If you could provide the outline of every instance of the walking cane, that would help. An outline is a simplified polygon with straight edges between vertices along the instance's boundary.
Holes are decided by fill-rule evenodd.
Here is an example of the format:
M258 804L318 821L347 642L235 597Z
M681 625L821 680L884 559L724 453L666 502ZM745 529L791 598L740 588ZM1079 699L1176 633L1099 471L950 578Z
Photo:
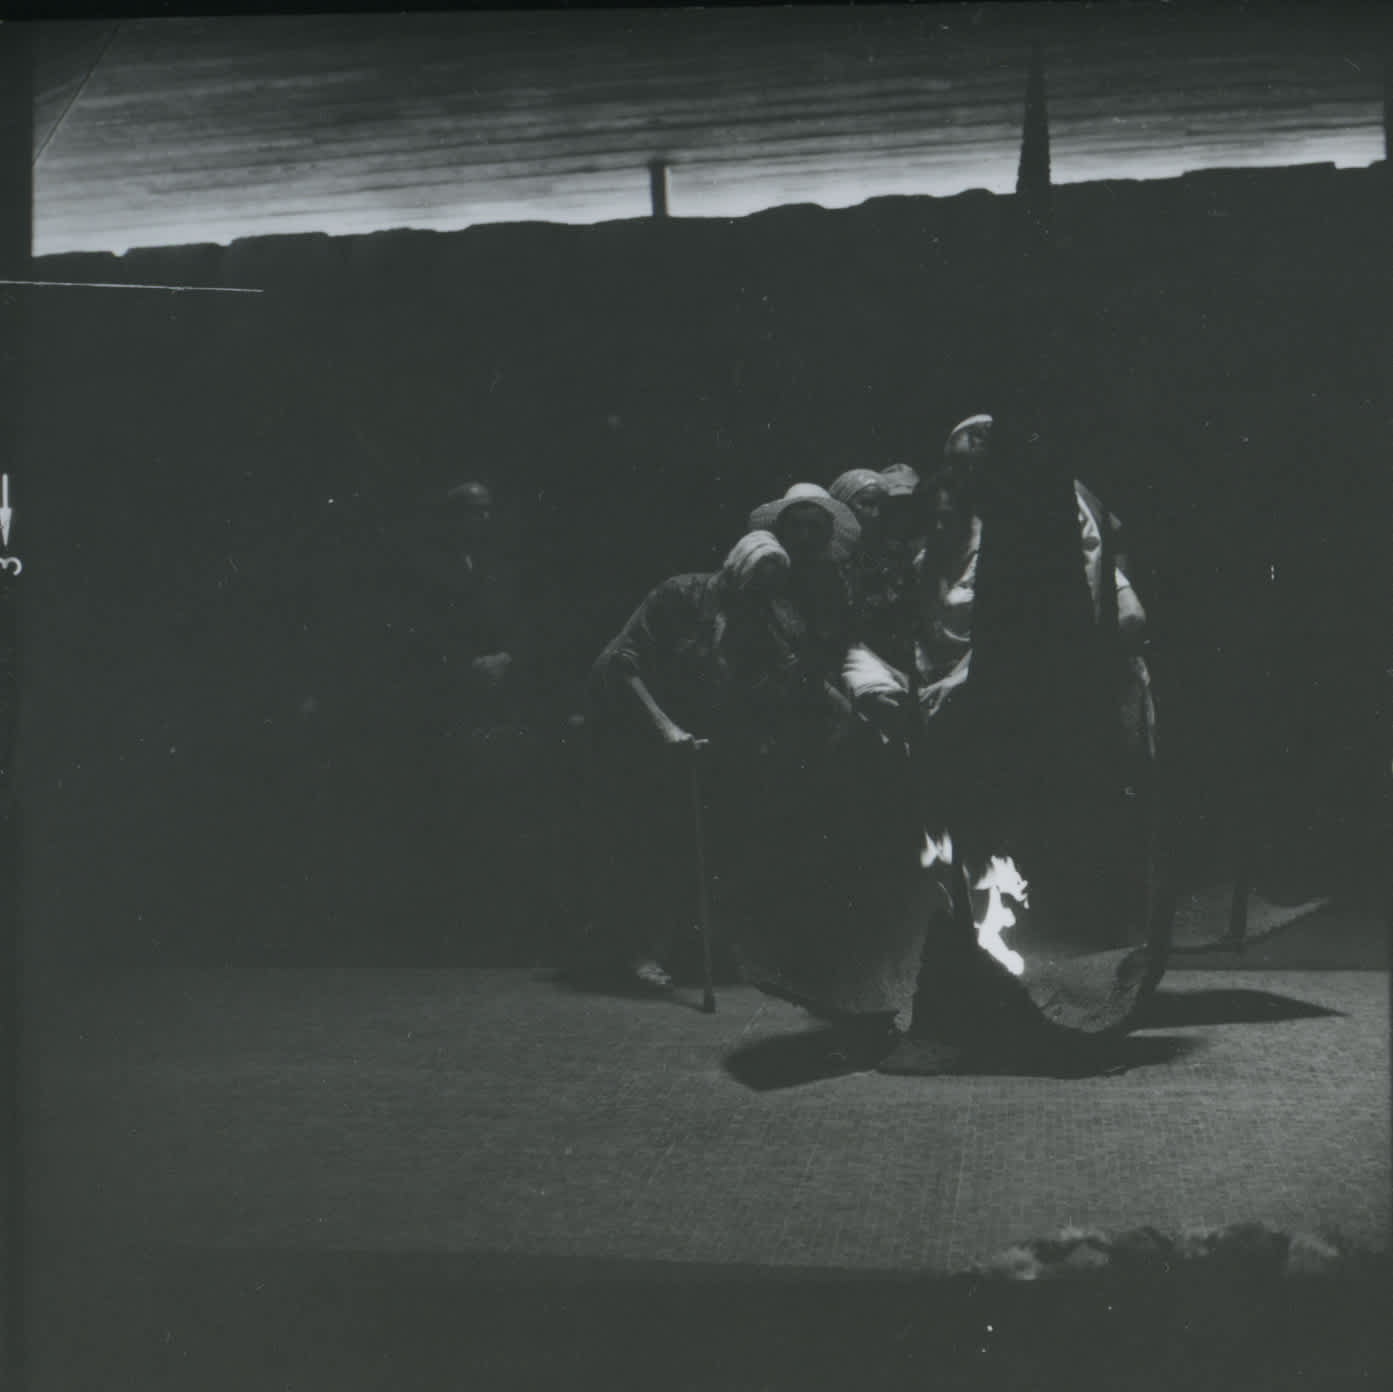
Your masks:
M689 781L691 798L697 878L699 925L702 942L703 995L702 1010L708 1014L715 1013L716 1007L713 978L712 941L712 930L705 847L704 822L699 765L701 753L707 746L708 741L699 739L692 742L689 757Z

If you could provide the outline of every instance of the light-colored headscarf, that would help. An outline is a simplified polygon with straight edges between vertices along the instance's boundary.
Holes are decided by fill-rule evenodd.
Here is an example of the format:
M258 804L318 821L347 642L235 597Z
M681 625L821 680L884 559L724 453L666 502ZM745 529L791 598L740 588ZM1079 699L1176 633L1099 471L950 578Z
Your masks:
M832 511L827 505L832 496L828 490L816 484L805 482L798 482L789 487L779 502L785 505L791 505L795 503L813 503L823 507L828 511Z
M832 553L843 557L852 553L860 537L860 525L851 509L819 485L808 483L796 483L789 488L781 498L757 507L749 516L747 525L750 530L774 531L778 526L781 516L788 508L801 504L813 504L831 516L833 524Z
M881 474L873 470L857 467L842 474L832 482L828 490L831 497L849 505L864 489L875 486L885 488L885 479Z
M880 476L885 483L891 497L904 497L912 495L919 486L920 478L919 473L906 463L895 463L882 470Z
M759 562L770 556L777 557L782 567L786 569L790 564L790 558L782 545L772 533L766 530L753 530L741 538L731 550L722 566L722 572L737 589L744 589Z

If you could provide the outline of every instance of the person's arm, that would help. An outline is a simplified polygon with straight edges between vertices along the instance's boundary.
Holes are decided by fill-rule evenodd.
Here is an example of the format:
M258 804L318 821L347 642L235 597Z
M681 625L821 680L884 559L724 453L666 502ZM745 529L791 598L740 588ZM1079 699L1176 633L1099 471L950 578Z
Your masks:
M965 686L970 670L971 652L969 649L944 677L922 687L919 694L921 711L926 719L931 719L938 715L955 694Z
M677 745L692 743L694 736L671 719L654 696L643 677L644 670L659 652L672 641L674 629L682 622L678 610L691 602L686 588L678 579L662 583L646 597L602 655L597 665L602 678L623 707L634 713L664 744Z
M1093 604L1095 618L1101 614L1102 589L1103 529L1107 528L1112 553L1118 629L1124 650L1130 656L1140 654L1145 648L1146 615L1126 573L1126 558L1117 548L1121 542L1121 525L1117 518L1105 510L1095 496L1084 485L1076 482L1075 486L1086 575Z
M851 701L843 689L830 678L822 678L823 695L838 716L844 719L851 717L855 712Z
M665 744L674 746L695 743L695 736L672 720L657 702L640 676L630 671L623 679L630 693L645 714L655 732Z
M881 658L867 644L857 643L849 649L842 669L842 680L853 701L859 704L864 699L902 695L908 693L909 683L905 676Z
M897 731L903 726L906 703L911 699L908 679L864 644L855 644L849 650L842 670L842 683L854 709L883 732Z
M1122 568L1119 564L1115 569L1118 627L1124 652L1131 657L1140 656L1146 649L1146 612Z

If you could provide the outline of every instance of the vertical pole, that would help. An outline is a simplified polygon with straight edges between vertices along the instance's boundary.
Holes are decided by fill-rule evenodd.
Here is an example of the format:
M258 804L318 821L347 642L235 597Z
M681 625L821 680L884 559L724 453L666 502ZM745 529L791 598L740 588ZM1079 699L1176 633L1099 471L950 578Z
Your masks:
M702 950L703 990L702 1009L704 1013L714 1013L716 1009L713 969L711 909L704 827L704 808L699 768L704 742L695 742L686 750L689 761L689 786L693 825L698 911Z
M655 159L649 164L650 182L651 214L654 219L665 219L669 216L668 201L668 163L662 159Z
M1025 691L1070 668L1042 651L1049 631L1049 652L1081 642L1084 591L1066 597L1073 569L1083 585L1072 478L1061 443L1051 432L1058 354L1055 348L1059 269L1052 246L1048 135L1044 102L1043 58L1038 44L1031 52L1017 193L1011 204L1011 235L1003 245L1006 296L998 320L1001 374L991 452L980 501L983 528L979 563L970 686L976 685L974 700L990 730L989 744L1009 782L1027 753L1038 752L1037 726L1054 720L1067 693L1061 680L1027 703ZM1060 600L1080 610L1068 618L1069 633L1057 633ZM1018 748L1008 753L1002 738L1009 732Z

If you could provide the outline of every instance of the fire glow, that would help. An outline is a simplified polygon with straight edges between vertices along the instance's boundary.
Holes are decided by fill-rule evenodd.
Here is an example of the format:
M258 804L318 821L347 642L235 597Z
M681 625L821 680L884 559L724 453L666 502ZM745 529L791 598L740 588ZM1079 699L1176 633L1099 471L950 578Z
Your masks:
M1003 903L1003 896L1013 898L1023 907L1028 907L1028 886L1010 857L993 856L987 870L974 888L988 891L988 905L984 916L976 925L979 945L1017 977L1023 975L1025 964L1023 958L1004 943L1002 933L1016 923L1015 913Z
M1016 913L1003 902L1004 898L1014 899L1022 907L1028 907L1028 884L1010 857L994 856L974 888L988 893L987 907L981 919L974 916L978 945L1015 976L1023 975L1025 967L1024 959L1004 943L1003 933L1016 924ZM951 864L954 852L951 836L946 832L937 840L926 832L925 845L921 853L921 864L926 870L939 863Z

